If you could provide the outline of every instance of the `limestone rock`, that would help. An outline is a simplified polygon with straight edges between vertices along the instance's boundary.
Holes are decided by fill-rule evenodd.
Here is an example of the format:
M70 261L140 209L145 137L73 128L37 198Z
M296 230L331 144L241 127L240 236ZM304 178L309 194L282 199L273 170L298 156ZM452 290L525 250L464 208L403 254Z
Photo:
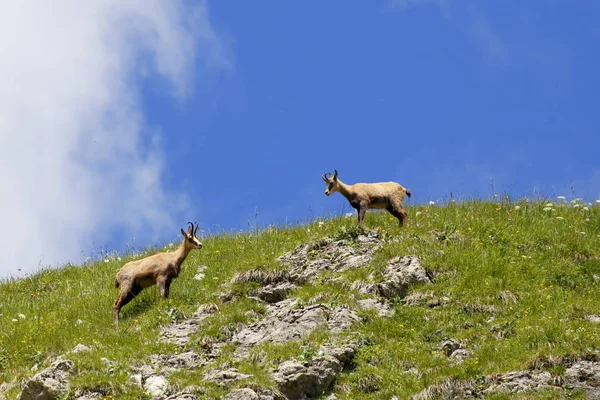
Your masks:
M71 350L71 353L77 353L89 351L91 350L89 347L80 343L81 344L77 344L73 350Z
M173 343L177 345L184 346L189 340L189 336L196 332L201 321L205 319L217 311L218 307L213 304L206 304L199 307L192 317L188 319L168 325L162 328L161 333L161 339L165 341Z
M51 364L51 366L37 374L26 383L19 397L20 400L53 400L67 393L69 389L69 383L68 379L74 368L72 361L60 359Z
M370 231L363 235L359 235L355 242L349 239L335 240L330 238L326 238L316 242L298 246L296 249L281 256L278 261L290 267L290 274L293 280L301 282L302 281L311 280L317 273L328 270L339 271L366 266L371 262L374 252L380 247L381 241L378 231Z
M288 398L293 400L315 398L321 394L330 387L337 375L342 371L343 367L352 361L356 350L351 346L345 346L341 348L327 348L322 351L323 355L312 360L304 363L294 360L287 361L281 364L277 370L273 373L273 377L282 393Z
M222 386L226 386L231 383L237 381L245 379L252 377L252 375L245 374L239 373L235 368L231 368L226 370L213 370L209 371L204 375L204 379L207 380L212 381Z
M164 376L160 375L153 375L146 378L144 382L143 387L146 392L152 396L156 397L160 397L165 395L169 389L169 384L167 380Z
M289 299L267 306L266 317L244 328L234 336L234 341L246 348L266 341L273 343L282 343L301 339L320 326L324 326L335 332L339 332L348 329L350 325L361 320L354 311L346 308L338 307L333 309L323 304L318 304L296 309L298 299Z
M376 299L372 298L368 298L359 300L358 301L359 306L364 309L372 309L377 311L379 317L390 317L394 315L394 311L390 304L386 301L380 301Z
M387 298L398 297L402 298L406 296L407 291L412 285L431 283L431 281L427 274L426 270L422 267L418 258L414 256L395 257L388 263L383 281L378 286L379 292L382 296Z

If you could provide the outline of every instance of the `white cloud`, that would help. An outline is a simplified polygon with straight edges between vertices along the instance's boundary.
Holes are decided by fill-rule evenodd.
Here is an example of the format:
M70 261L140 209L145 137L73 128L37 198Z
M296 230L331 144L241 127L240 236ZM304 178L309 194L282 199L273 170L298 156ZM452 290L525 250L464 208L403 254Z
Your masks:
M130 235L141 235L151 240L163 229L178 229L180 214L188 209L185 195L166 193L162 183L163 155L159 147L160 138L145 122L140 100L140 87L145 78L159 76L169 83L170 95L180 100L190 95L191 79L200 60L206 68L230 68L231 64L209 22L205 3L195 3L193 8L179 2L154 0L81 2L77 0L51 1L6 2L0 15L0 50L3 60L0 67L0 240L3 251L0 255L0 278L16 274L17 270L34 271L40 263L53 265L69 261L77 261L110 231L121 230Z

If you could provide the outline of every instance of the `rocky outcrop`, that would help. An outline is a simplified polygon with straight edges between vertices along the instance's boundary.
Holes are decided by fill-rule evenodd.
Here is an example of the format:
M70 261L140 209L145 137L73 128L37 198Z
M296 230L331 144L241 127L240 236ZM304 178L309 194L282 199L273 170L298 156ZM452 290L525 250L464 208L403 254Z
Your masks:
M326 271L336 271L336 272L368 265L371 261L375 252L380 246L382 242L378 231L371 231L357 236L356 240L347 239L335 240L330 238L326 238L316 242L302 245L278 258L278 262L290 267L290 275L293 280L301 282L310 280L315 277L318 273Z
M382 282L378 284L378 290L381 295L386 298L398 297L403 298L405 297L409 288L414 285L432 283L426 271L422 266L418 257L412 256L404 256L402 257L397 257L389 261L385 271L384 278Z
M19 397L20 400L54 400L66 394L69 389L69 377L74 368L72 361L59 359L51 364L51 366L43 370L27 381Z
M162 328L160 336L162 340L182 346L188 342L189 336L196 332L201 321L218 311L218 307L214 304L204 304L199 307L192 317L166 326Z
M325 348L321 351L322 355L308 362L301 363L301 362L294 360L283 362L273 374L273 378L278 385L280 391L290 400L315 398L320 395L331 386L336 377L342 370L347 365L351 362L355 354L355 348L349 345L338 348Z

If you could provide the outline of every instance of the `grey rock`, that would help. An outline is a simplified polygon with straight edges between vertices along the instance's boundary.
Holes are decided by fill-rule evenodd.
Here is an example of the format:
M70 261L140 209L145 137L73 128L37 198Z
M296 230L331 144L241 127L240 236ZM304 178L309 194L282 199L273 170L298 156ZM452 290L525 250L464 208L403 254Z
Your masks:
M388 263L383 281L378 285L379 291L382 296L387 298L398 297L402 298L406 296L407 290L412 286L418 284L423 284L432 283L427 275L426 270L422 267L418 258L414 256L395 257Z
M71 350L71 353L77 353L89 351L91 350L89 347L80 343L81 344L77 344L73 350Z
M143 387L146 392L152 396L157 397L165 396L169 389L169 384L167 380L164 376L160 375L153 375L146 378L143 384Z
M185 353L166 355L168 354L154 355L150 355L150 361L155 370L161 368L167 371L182 369L190 369L197 368L206 364L207 362L207 358L192 351L184 352Z
M269 284L258 289L257 291L257 295L260 299L269 303L276 303L281 301L285 299L291 290L295 289L297 286L288 282L280 282L282 283Z
M374 295L378 294L378 288L376 284L365 281L356 281L351 284L350 290L354 290L361 294L366 295Z
M600 362L587 361L583 360L582 361L578 361L571 365L565 372L566 381L572 387L586 391L586 399L600 399Z
M252 375L244 374L238 372L235 368L224 370L213 370L209 371L204 375L204 379L214 382L219 385L226 386L233 382L234 382L252 377Z
M466 380L450 379L448 380L442 381L428 387L412 397L413 400L462 400L466 399L481 398L480 394L476 388L475 382L471 380Z
M175 344L183 347L189 340L190 335L196 332L201 321L207 318L218 310L217 306L213 304L204 304L206 305L201 305L192 317L166 326L161 329L161 340Z
M280 365L278 369L273 373L273 378L278 385L281 392L288 398L293 400L314 398L320 395L331 386L335 378L349 362L353 359L355 352L354 346L345 346L342 348L326 348L322 351L323 355L308 362L302 363L294 360L286 361Z
M556 388L555 382L551 374L546 371L513 371L502 375L488 378L489 385L483 392L484 394L499 393L517 393L530 392L539 390Z
M298 340L306 336L319 326L324 326L335 332L340 332L347 329L354 323L360 321L355 311L346 308L338 307L333 309L323 304L318 304L296 309L297 299L289 299L268 306L265 318L246 327L236 334L233 339L243 347L249 347L262 342L281 343Z
M101 393L96 392L86 391L87 392L76 393L74 397L75 400L100 400L106 397Z
M195 395L186 391L182 391L182 392L177 393L166 398L165 400L200 400Z
M455 339L449 339L442 342L441 347L441 351L448 357L450 357L454 352L458 350L462 347L460 343Z
M587 315L586 318L588 320L595 323L600 323L600 315Z
M225 397L226 400L258 400L259 398L258 394L253 390L249 388L243 388L239 389L236 389L227 394Z
M53 363L48 368L43 370L25 383L25 385L19 397L20 400L53 400L67 393L69 389L69 376L73 371L73 362L69 360L65 360L59 359Z
M372 309L377 311L379 317L390 317L394 315L394 310L387 301L380 301L376 299L372 298L368 298L359 300L358 301L359 306L363 309Z
M380 247L381 241L378 231L370 231L364 235L359 235L355 242L349 239L335 240L328 238L323 239L317 242L301 245L292 251L285 254L278 258L279 262L290 267L290 274L293 280L300 282L312 279L318 273L327 270L338 271L361 267L367 265L371 262L374 252Z

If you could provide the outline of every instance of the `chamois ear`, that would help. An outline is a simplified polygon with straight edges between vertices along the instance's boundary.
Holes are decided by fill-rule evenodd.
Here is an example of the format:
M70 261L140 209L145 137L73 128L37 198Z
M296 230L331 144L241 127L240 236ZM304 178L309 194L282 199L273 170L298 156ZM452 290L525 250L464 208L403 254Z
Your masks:
M334 181L337 181L338 179L338 171L336 170L334 170Z
M187 237L187 235L183 229L181 229L181 232L184 237Z

